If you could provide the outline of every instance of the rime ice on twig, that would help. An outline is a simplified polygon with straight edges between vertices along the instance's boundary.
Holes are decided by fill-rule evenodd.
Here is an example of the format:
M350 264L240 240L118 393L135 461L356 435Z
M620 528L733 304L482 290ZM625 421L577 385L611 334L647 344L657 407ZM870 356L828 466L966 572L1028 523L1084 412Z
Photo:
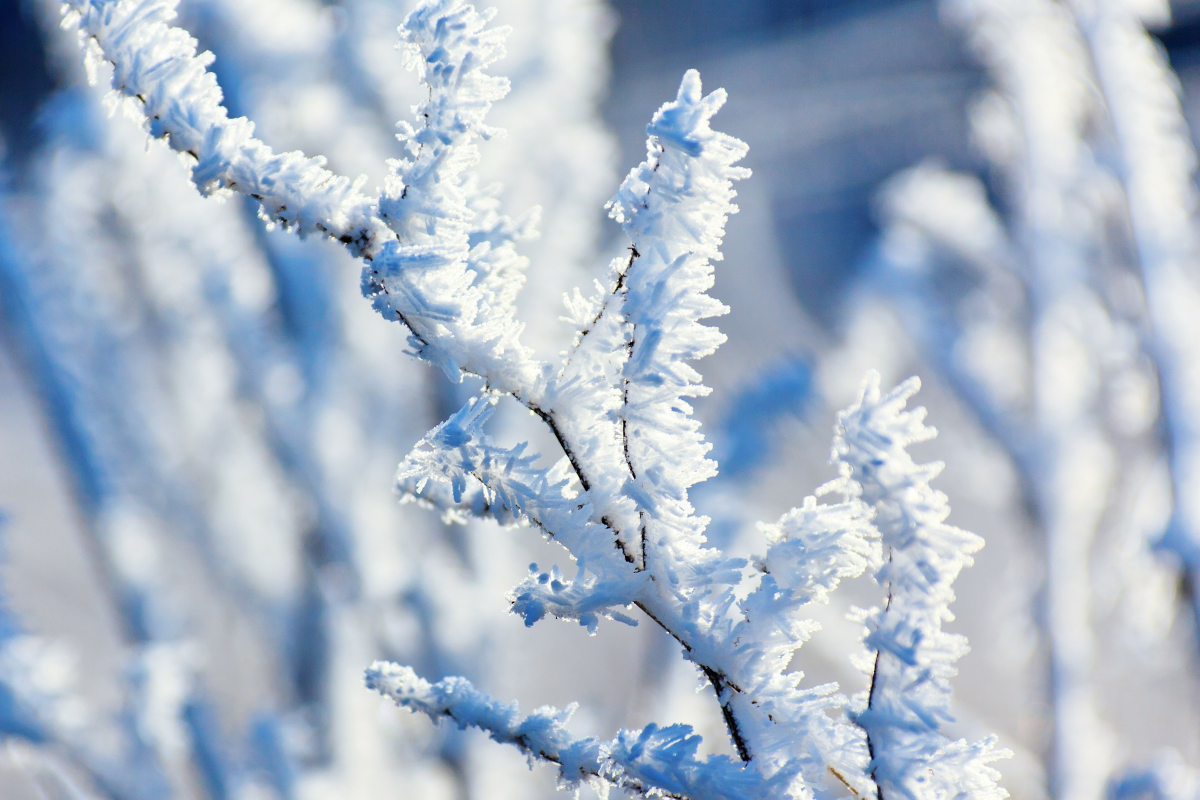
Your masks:
M265 217L303 234L320 233L348 244L357 252L369 256L387 234L375 215L375 202L361 192L361 184L326 171L323 158L308 158L297 152L277 154L254 137L254 126L248 119L228 117L215 76L207 70L212 54L196 54L196 41L184 31L169 24L176 15L177 0L72 0L63 4L67 22L78 26L86 41L89 59L103 58L113 64L113 89L140 102L152 135L168 139L173 149L196 159L191 178L205 195L229 189L258 199Z
M477 141L497 133L484 122L491 105L508 92L508 81L483 71L503 55L505 29L487 27L493 14L482 14L456 0L443 0L418 6L407 17L401 29L408 63L429 89L429 99L416 109L421 127L403 126L401 136L410 157L391 162L393 172L379 202L379 215L397 235L363 271L363 289L383 316L401 320L413 331L412 344L417 353L443 369L453 381L464 371L482 376L497 390L537 397L541 370L530 351L518 342L522 327L515 318L515 297L523 279L523 262L512 249L513 241L526 235L526 225L515 224L482 206L469 171L478 159ZM484 229L476 227L472 199L483 214Z
M886 395L881 395L878 374L870 375L856 404L840 415L833 453L844 473L860 483L863 500L873 506L885 558L875 578L887 592L887 603L868 617L867 647L876 652L867 707L854 716L867 733L872 755L871 772L881 798L923 798L964 797L999 800L1008 794L995 783L999 776L987 763L1005 755L994 752L992 739L973 744L947 739L942 726L951 720L949 680L957 673L954 663L967 651L965 637L942 631L942 624L953 619L949 606L955 597L950 586L983 543L977 536L944 523L950 511L945 496L928 485L942 470L942 464L917 465L905 448L934 437L937 431L923 424L924 409L905 410L906 401L917 391L920 382L912 378Z
M576 564L574 577L534 569L513 593L514 608L530 625L548 615L575 619L594 631L601 615L631 622L624 609L637 608L674 638L712 687L740 764L723 757L696 758L699 739L681 725L622 733L606 745L570 737L560 712L544 711L522 720L514 708L494 703L459 678L429 685L407 669L379 664L367 673L370 684L410 708L477 726L539 758L559 764L566 782L595 778L650 795L701 798L800 798L869 793L867 738L843 711L848 702L833 685L800 688L802 674L788 671L793 653L817 628L804 611L868 565L876 534L853 479L841 480L842 503L819 504L814 498L766 529L770 547L753 566L707 545L705 518L695 515L687 491L716 472L687 399L707 392L691 362L714 351L724 336L699 322L726 310L707 293L733 197L746 145L710 127L725 93L702 94L698 73L686 73L675 100L662 106L649 125L648 158L627 177L609 208L632 240L629 258L615 262L609 280L590 301L577 294L572 303L579 334L560 369L539 363L521 343L513 303L522 265L515 247L526 227L498 217L475 190L471 172L478 139L492 135L483 118L507 83L482 71L502 53L502 33L462 0L430 0L410 14L401 33L430 97L419 109L420 127L401 131L408 150L379 201L347 194L345 218L365 234L334 235L365 260L363 291L383 315L408 326L414 351L456 379L465 371L484 377L488 390L424 438L398 471L400 491L450 512L532 523L565 547ZM221 187L241 189L231 170L242 165L254 181L278 173L274 157L251 138L245 121L227 122L213 83L189 38L164 23L171 4L131 0L74 0L75 17L117 67L119 90L143 96L152 113L163 103L155 75L180 76L180 115L194 102L197 117L220 141L198 157ZM500 448L482 430L498 393L512 395L547 425L564 454L560 469L548 470L523 446ZM308 232L333 224L308 211L292 220L267 203L266 214ZM306 201L315 164L295 155L298 201ZM186 142L190 129L171 116L171 143ZM956 786L971 787L971 765L965 762ZM165 66L157 73L140 65L151 53ZM132 16L148 10L148 27L141 32ZM222 150L226 130L237 141Z
M420 498L429 491L429 482L448 483L455 508L467 511L462 501L468 493L483 500L484 506L474 508L504 524L518 519L537 526L569 551L580 569L575 580L536 571L512 592L514 610L530 624L547 615L575 619L594 632L598 615L629 619L616 609L636 602L640 580L615 558L613 531L592 519L596 515L585 497L572 492L567 481L536 465L537 455L525 455L525 444L509 449L497 447L481 429L494 409L495 397L477 398L429 434L401 465L397 480L401 492Z
M140 102L152 135L164 138L174 149L198 159L191 178L202 192L231 190L258 199L265 217L303 234L322 233L342 243L353 254L368 260L362 286L382 315L405 324L412 332L414 350L456 379L462 371L483 376L494 388L537 400L542 369L518 340L521 327L511 312L511 292L499 290L490 273L510 276L520 267L504 243L524 233L523 226L490 225L490 240L470 247L469 234L473 234L469 169L476 157L474 140L494 133L482 121L492 101L505 93L508 81L486 75L482 70L501 55L503 30L486 28L489 17L456 0L424 5L413 12L403 28L432 94L421 110L421 127L405 129L414 158L393 163L395 174L381 199L362 194L360 184L325 170L323 158L310 159L297 152L277 155L253 136L253 124L243 118L229 119L207 54L196 55L196 40L168 23L175 16L175 0L80 0L65 4L66 20L78 27L92 54L114 64L113 89ZM396 230L411 238L398 243Z
M522 718L515 703L502 704L480 692L463 678L449 678L432 684L420 678L409 668L378 662L366 671L366 685L393 700L398 705L424 714L434 720L447 717L460 727L476 727L496 741L514 746L531 758L553 763L558 767L560 784L575 789L582 783L612 784L639 795L696 800L737 800L758 795L762 785L753 770L726 757L696 758L700 739L684 724L662 728L652 724L639 731L622 730L611 743L573 736L565 725L575 708L562 711L545 706Z

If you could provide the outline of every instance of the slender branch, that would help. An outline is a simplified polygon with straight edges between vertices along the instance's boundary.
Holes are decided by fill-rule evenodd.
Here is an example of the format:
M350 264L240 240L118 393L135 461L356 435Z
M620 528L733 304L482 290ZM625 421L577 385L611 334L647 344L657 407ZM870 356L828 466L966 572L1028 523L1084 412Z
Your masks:
M566 360L560 374L568 368L574 356L580 349L585 339L603 319L608 308L608 303L604 302L589 324L581 331L572 351ZM634 262L641 255L634 244L629 246L630 256L624 270L619 272L613 288L608 297L611 299L621 293L624 288L626 277Z
M736 718L732 704L733 694L744 694L743 690L720 669L697 660L695 662L713 686L730 736L740 758L744 761L750 761L752 757L746 739ZM694 645L655 612L647 598L635 598L632 603L676 641L691 658L696 652ZM521 510L522 515L552 539L556 539L556 534L537 514L526 508ZM482 485L487 486L486 476L475 470L465 471ZM620 544L619 533L609 525L605 525L615 536L619 547L624 552ZM643 572L634 565L634 573ZM651 573L650 579L655 580Z
M459 726L479 728L497 742L513 745L528 755L558 765L562 779L572 785L591 778L609 782L643 796L685 800L697 796L729 798L743 796L744 778L757 778L744 767L722 759L701 761L695 759L695 738L689 728L662 729L652 725L640 731L624 731L607 744L591 738L577 739L565 728L568 714L546 707L522 718L515 704L500 704L461 678L448 678L433 684L418 677L411 669L377 661L365 674L366 685L402 706L434 718L448 718ZM658 761L665 753L676 759L682 754L686 768L664 773ZM678 744L693 745L690 754L677 751ZM649 773L652 783L638 773Z
M876 748L870 729L864 729L870 761L869 773L874 781L876 789L876 800L885 800L881 781L875 780L875 767ZM882 650L876 650L871 673L867 709L873 709L876 698L880 662L882 654ZM886 597L884 609L885 613L889 610L893 599L893 595L889 587Z
M748 762L753 758L732 707L733 694L744 694L743 690L721 671L698 661L694 661L714 688L727 730L741 761ZM690 660L695 651L692 645L681 635L670 627L653 612L644 601L639 600L634 603L649 618L657 624L681 646L688 655ZM724 696L727 687L731 691L727 700Z
M553 411L548 411L535 402L524 399L518 394L511 395L542 420L551 431L571 466L584 491L590 491L591 483L573 448L555 419ZM613 533L616 547L626 562L632 564L636 563L634 557L629 551L622 535L608 515L602 515L599 522Z
M678 643L701 670L713 687L729 734L740 758L744 763L753 759L748 744L735 715L732 702L734 695L744 695L744 690L733 681L722 670L692 658L696 652L694 645L655 612L646 598L636 598L632 603ZM536 514L527 509L521 509L522 515L546 534L549 539L557 538L555 532ZM474 470L468 470L467 474L486 487L485 476ZM617 538L619 549L624 553L617 531L609 525L605 525ZM643 572L634 565L634 573ZM631 559L626 554L626 561L631 563ZM655 580L651 573L650 580Z
M555 419L553 410L548 411L535 402L524 398L517 392L513 397L541 419L548 426L568 460L584 491L590 491L591 483L573 448Z
M724 675L711 668L701 665L701 669L714 688L720 705L723 718L739 757L744 762L749 762L752 758L739 724L732 709L732 693L735 691ZM723 697L727 688L731 691L730 701L726 701Z

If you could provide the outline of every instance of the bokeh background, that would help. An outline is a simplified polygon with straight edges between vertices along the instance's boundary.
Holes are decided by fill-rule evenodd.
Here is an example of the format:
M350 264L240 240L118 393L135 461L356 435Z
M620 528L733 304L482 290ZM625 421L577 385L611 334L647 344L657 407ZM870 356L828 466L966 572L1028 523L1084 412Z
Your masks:
M625 245L602 205L645 152L645 124L690 67L730 96L715 125L751 145L714 292L732 311L717 322L730 341L700 366L713 395L697 402L722 475L693 493L719 544L747 554L756 548L755 520L772 521L833 474L827 460L833 423L871 368L893 383L915 373L939 437L919 454L947 465L935 485L950 496L953 523L981 534L988 544L959 580L955 627L972 642L956 683L957 732L974 738L993 732L1015 755L997 766L1017 799L1200 798L1200 642L1196 622L1200 535L1181 499L1200 494L1188 457L1200 439L1200 359L1200 250L1194 247L1192 134L1200 125L1200 2L1148 3L960 2L923 0L503 0L497 20L514 28L500 72L513 78L513 93L493 114L508 135L485 145L480 170L506 214L544 207L522 302L531 341L547 356L567 346L572 332L558 321L563 290L590 282ZM4 512L3 642L0 646L0 796L19 798L521 798L555 796L553 775L475 734L440 730L384 704L361 687L361 669L378 657L410 663L429 679L459 673L523 707L578 702L576 729L599 736L652 721L693 723L717 751L727 751L710 693L657 630L605 622L596 637L562 622L524 628L504 599L530 563L562 559L530 530L449 524L392 496L391 474L410 446L471 393L406 358L403 331L378 319L358 295L358 268L334 247L265 230L245 204L200 199L177 160L87 84L74 35L57 28L55 2L0 0L0 117L3 163L0 258L0 509ZM210 51L231 111L251 117L271 146L327 155L334 170L379 183L399 149L389 134L421 94L392 45L409 0L181 0L181 21ZM851 662L860 632L846 613L879 602L866 583L842 590L793 664L812 681L866 687ZM1173 72L1135 72L1137 49L1105 51L1089 25L1109 11L1118 28L1155 45ZM496 423L509 441L540 435L511 408ZM1154 305L1154 274L1178 302Z

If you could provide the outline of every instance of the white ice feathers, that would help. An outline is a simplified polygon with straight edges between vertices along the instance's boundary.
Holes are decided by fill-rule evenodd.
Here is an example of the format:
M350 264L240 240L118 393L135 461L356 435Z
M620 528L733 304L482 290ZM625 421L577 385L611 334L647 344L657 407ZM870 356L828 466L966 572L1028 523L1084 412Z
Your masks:
M753 770L726 757L697 758L700 739L687 725L663 727L651 724L640 730L622 730L609 742L573 736L565 726L575 707L563 711L545 706L522 718L516 704L496 702L462 678L449 678L432 684L420 678L411 669L378 661L366 671L366 684L398 704L436 720L447 717L458 726L479 728L497 742L514 746L531 758L555 764L563 787L576 788L582 783L594 784L602 793L609 783L639 795L700 800L739 800L760 795L760 780Z
M487 74L484 69L503 56L505 29L487 27L492 17L456 0L443 0L414 8L401 28L407 60L429 90L429 99L415 109L421 126L402 124L400 137L410 156L390 162L392 172L379 203L379 216L397 235L363 271L363 290L383 316L400 320L411 329L413 349L457 381L463 371L484 377L493 387L512 394L522 387L532 394L541 372L519 339L522 328L515 316L515 295L523 280L523 265L512 249L513 241L527 235L527 224L515 224L495 213L476 188L477 181L470 171L478 160L477 141L497 133L484 122L493 102L507 95L508 80Z
M858 402L840 415L833 453L843 472L861 486L863 500L872 506L884 553L875 578L888 594L884 606L869 613L866 643L875 653L867 707L856 714L856 721L866 731L872 757L871 773L883 797L901 797L917 800L960 797L1001 798L1007 794L995 784L999 774L986 765L1004 754L994 752L990 739L976 744L948 740L943 725L951 720L949 681L956 673L955 663L967 650L965 637L944 631L941 626L954 618L949 609L954 597L951 585L983 543L979 537L944 523L950 511L946 497L928 484L942 470L942 464L916 464L906 447L933 438L937 431L923 424L924 409L907 410L904 405L920 386L913 378L883 396L877 374L870 375Z
M112 65L112 86L119 95L139 103L151 135L167 140L173 149L192 158L192 180L204 195L228 189L258 199L265 218L303 234L320 233L345 243L358 254L370 255L387 232L375 217L373 200L362 192L362 184L327 171L324 157L308 158L298 152L278 154L254 136L254 125L247 118L229 118L216 77L207 68L213 60L211 53L196 54L197 41L185 31L169 24L176 17L177 0L70 0L64 3L65 23L77 26L85 43L92 72L104 61Z
M525 267L517 245L530 234L532 217L505 218L473 173L479 141L495 134L485 116L509 85L485 70L503 55L504 30L461 0L428 0L410 14L401 29L406 55L429 91L415 126L400 126L406 152L377 198L300 154L275 155L255 138L249 121L228 118L214 80L190 36L168 25L174 6L169 0L69 0L69 14L115 69L114 89L141 102L152 132L197 160L192 176L203 192L229 188L258 198L267 218L305 233L324 232L365 260L362 289L381 314L408 326L412 349L456 380L465 372L484 378L484 393L426 436L402 463L396 480L400 492L459 518L479 516L535 526L566 549L575 575L534 567L509 597L528 625L548 616L574 619L595 633L602 616L632 623L637 613L666 630L712 688L738 759L698 756L700 740L687 726L648 726L605 742L574 737L566 728L568 713L543 708L526 717L482 694L462 678L427 683L408 668L376 663L367 673L367 684L406 708L474 727L558 767L564 784L609 783L644 795L686 798L807 798L876 792L914 797L998 797L983 756L944 741L939 725L948 715L949 679L962 641L942 632L953 579L979 540L944 524L945 499L927 486L937 469L915 466L902 447L926 434L918 416L898 409L915 388L908 384L880 401L875 384L843 419L837 450L845 474L822 492L841 491L841 503L809 499L765 531L769 549L752 561L728 557L704 538L708 520L694 512L688 490L717 471L688 400L708 391L692 363L716 350L725 337L701 321L727 311L709 292L738 178L747 145L709 126L726 94L703 94L698 73L687 72L675 100L662 106L648 127L648 158L628 175L608 207L632 242L591 301L577 293L569 305L580 330L559 367L540 362L521 342L515 300ZM819 629L807 609L878 561L879 533L890 557L876 577L889 588L888 607L876 615L868 644L882 651L877 700L855 718L835 684L803 688L792 654ZM555 467L519 446L498 446L483 429L493 409L506 394L538 417L563 452ZM937 775L932 794L916 787L930 769Z

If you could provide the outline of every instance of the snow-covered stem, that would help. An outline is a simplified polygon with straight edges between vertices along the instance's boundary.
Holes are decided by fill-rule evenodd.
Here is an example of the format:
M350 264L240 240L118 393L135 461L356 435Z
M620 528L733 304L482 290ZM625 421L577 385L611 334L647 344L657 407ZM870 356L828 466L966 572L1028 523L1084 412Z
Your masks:
M320 233L349 245L358 255L371 256L390 235L377 217L375 200L361 192L362 185L324 169L324 158L308 158L297 152L277 154L254 136L254 126L247 118L229 118L215 76L207 70L212 55L196 53L196 41L183 30L171 26L178 0L71 0L63 4L67 24L77 25L85 40L90 70L96 70L98 57L108 61L113 66L113 88L122 95L138 102L154 136L166 138L174 149L193 158L192 179L205 195L230 190L258 199L265 217L303 234Z
M999 775L987 763L1006 754L993 752L993 739L974 743L949 740L943 726L951 720L949 680L958 672L954 664L967 650L965 638L942 630L943 624L952 620L953 582L983 543L978 536L944 523L950 511L946 497L928 484L942 471L942 463L917 465L906 448L934 437L937 431L923 424L924 409L905 410L906 403L920 386L914 378L882 396L877 373L867 378L858 402L840 415L833 453L842 471L861 486L862 500L872 506L885 557L874 578L887 592L886 604L868 616L866 644L874 654L866 708L854 714L856 722L866 731L872 760L870 770L880 798L921 799L958 796L995 800L1008 794L996 784Z
M418 5L407 17L401 29L408 62L429 89L429 100L416 108L422 127L401 126L401 137L409 157L391 162L392 172L379 203L380 218L398 235L363 272L363 290L384 317L400 320L412 330L411 344L418 355L441 368L454 381L464 372L482 376L492 388L536 403L544 370L519 339L522 328L515 315L515 295L522 282L523 262L511 249L514 241L527 235L527 225L496 218L482 231L473 225L480 199L468 171L478 160L477 142L497 133L484 120L493 102L507 95L508 81L483 71L503 55L506 29L487 27L494 13L481 13L457 0Z
M460 727L479 728L499 743L513 745L529 757L557 765L560 785L576 789L581 783L611 784L641 796L697 800L733 800L753 796L760 790L760 779L751 768L725 757L699 759L696 752L701 739L683 724L662 729L652 724L639 731L622 730L610 743L572 735L565 726L575 708L564 711L545 706L522 718L515 703L506 704L495 701L461 678L449 678L432 684L418 677L411 669L378 661L365 672L366 686L393 700L397 705L424 714L435 721L446 717Z
M499 262L467 244L474 213L468 203L472 180L467 171L477 158L475 141L494 132L482 121L492 102L507 91L507 82L482 71L503 54L503 30L487 28L490 17L457 0L428 4L411 13L403 26L413 68L419 69L431 95L420 111L421 127L403 129L411 158L392 162L393 174L381 198L363 195L360 184L325 170L323 158L309 159L297 152L277 155L253 136L253 124L244 118L229 119L207 54L197 55L195 39L171 24L177 0L81 0L64 4L65 23L79 27L90 59L112 63L112 86L119 95L138 102L151 134L165 139L174 150L197 158L190 177L202 193L231 190L258 199L265 218L303 235L321 233L342 243L353 255L366 259L362 288L381 314L410 328L413 350L457 380L463 372L483 377L494 389L520 396L532 405L541 396L543 369L519 341L521 327L511 312L511 298L496 294L486 274L512 262Z

